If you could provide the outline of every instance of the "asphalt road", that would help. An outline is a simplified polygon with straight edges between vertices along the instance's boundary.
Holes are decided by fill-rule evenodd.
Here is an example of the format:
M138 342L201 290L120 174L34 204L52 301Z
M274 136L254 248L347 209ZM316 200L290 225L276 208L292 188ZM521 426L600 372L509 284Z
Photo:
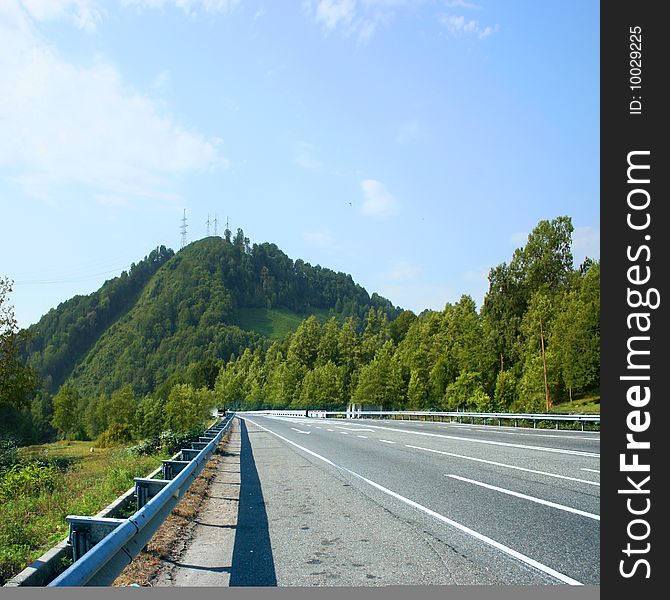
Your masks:
M237 564L249 566L238 578L238 585L309 586L502 584L511 585L599 585L599 496L599 433L404 421L355 420L265 416L239 413L241 440L240 468L242 477L236 542Z

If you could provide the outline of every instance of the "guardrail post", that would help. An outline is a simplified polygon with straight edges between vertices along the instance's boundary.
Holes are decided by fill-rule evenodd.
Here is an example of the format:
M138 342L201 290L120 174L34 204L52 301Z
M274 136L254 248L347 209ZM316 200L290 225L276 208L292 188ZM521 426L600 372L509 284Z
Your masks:
M181 456L182 460L189 461L193 460L199 453L201 451L196 449L191 448L189 449L181 449Z
M152 498L168 484L170 483L170 480L162 479L134 478L136 490L137 510L138 511Z
M67 515L66 520L69 524L70 531L69 536L69 541L73 549L73 559L75 561L85 554L94 546L122 523L126 520L106 517L95 517L72 515Z
M179 460L162 460L162 479L167 480L171 480L181 471L189 465L189 461Z

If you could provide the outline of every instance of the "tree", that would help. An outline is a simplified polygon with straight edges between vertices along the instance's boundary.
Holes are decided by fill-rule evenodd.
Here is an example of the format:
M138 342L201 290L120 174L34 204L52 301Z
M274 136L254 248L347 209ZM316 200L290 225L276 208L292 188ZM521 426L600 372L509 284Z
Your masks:
M107 408L108 412L108 425L122 424L126 424L130 425L134 423L137 406L132 388L128 383L119 390L115 391L112 395Z
M574 393L578 394L599 389L600 359L600 274L599 263L591 261L585 270L581 270L576 286L562 297L557 315L553 324L550 342L556 353L559 368L571 401Z
M303 380L299 401L291 405L300 408L327 409L343 408L342 387L342 379L340 369L332 362L328 362L323 365L318 366L306 374Z
M177 384L173 388L165 405L166 424L172 429L181 433L186 433L203 424L209 413L210 404L213 404L214 396L205 388L197 390L188 384Z
M82 419L81 401L77 390L69 384L65 383L59 390L53 399L53 410L52 424L59 432L63 438L72 439L84 438L84 429Z
M17 408L28 406L38 384L37 376L34 370L25 365L21 358L21 352L28 339L26 330L19 331L13 308L8 301L8 296L12 289L12 283L10 279L5 277L0 277L0 407L5 406Z

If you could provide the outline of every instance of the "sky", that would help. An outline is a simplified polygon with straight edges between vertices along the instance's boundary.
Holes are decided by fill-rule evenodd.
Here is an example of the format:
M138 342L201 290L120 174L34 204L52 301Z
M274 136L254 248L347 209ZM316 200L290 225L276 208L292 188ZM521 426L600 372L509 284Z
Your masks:
M273 242L291 258L350 274L363 287L417 313L427 308L438 310L468 294L481 308L491 268L510 259L539 221L571 216L575 267L586 257L600 258L599 2L587 0L0 0L0 274L15 281L10 298L19 326L26 327L75 294L89 294L161 244L179 251L184 210L188 244L216 232L241 228L252 243Z

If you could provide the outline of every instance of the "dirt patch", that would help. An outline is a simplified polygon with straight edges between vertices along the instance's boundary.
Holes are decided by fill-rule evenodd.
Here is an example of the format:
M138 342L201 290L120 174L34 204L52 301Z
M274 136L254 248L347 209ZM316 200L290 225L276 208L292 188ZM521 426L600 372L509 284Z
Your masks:
M179 558L189 545L195 528L198 514L210 495L210 486L227 455L226 449L233 429L236 425L234 422L224 435L220 444L216 451L169 516L153 536L148 545L122 572L112 584L116 587L138 585L144 587L153 587L162 571Z

